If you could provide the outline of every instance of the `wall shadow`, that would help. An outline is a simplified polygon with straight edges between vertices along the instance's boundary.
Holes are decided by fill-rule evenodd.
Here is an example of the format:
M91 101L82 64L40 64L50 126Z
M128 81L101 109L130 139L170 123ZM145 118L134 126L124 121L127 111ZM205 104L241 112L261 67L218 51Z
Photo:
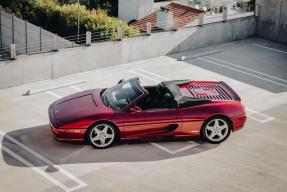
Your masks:
M277 43L272 42L256 38L250 38L248 39L235 41L214 46L187 51L168 55L170 57L177 60L183 56L194 55L198 53L203 53L216 50L221 50L222 52L204 57L204 56L197 58L188 59L182 62L178 62L178 65L182 63L192 65L236 80L268 91L274 93L282 93L287 91L286 77L287 73L287 68L286 63L287 55L274 52L266 54L266 49L251 45L257 43L261 45L267 44L268 47L278 47ZM286 50L286 46L280 45L281 50Z
M7 133L3 138L2 145L30 162L37 167L42 166L46 166L46 164L29 153L14 143L7 139L7 135L13 138L50 160L57 165L64 164L94 163L111 162L132 162L155 161L197 154L214 148L219 146L205 143L197 138L186 140L155 141L159 144L171 150L174 150L192 144L187 141L195 141L202 144L194 148L183 151L173 155L166 152L154 146L148 142L122 142L110 148L104 149L96 149L89 145L84 143L58 142L53 137L48 124L35 127L21 129ZM2 155L5 162L9 165L13 166L24 167L24 165L13 158L2 149ZM45 171L52 171L48 169Z

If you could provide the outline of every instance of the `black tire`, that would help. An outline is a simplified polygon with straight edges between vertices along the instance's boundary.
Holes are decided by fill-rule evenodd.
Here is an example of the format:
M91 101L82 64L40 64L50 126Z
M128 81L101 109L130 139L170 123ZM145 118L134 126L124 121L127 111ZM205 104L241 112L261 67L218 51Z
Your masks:
M201 130L201 134L204 140L210 143L214 144L218 144L224 141L228 138L230 134L232 129L232 125L228 119L224 117L220 116L216 116L207 120L203 125ZM216 123L217 121L217 125Z
M90 145L91 145L95 148L100 149L104 149L109 147L113 145L118 139L118 130L113 124L106 122L101 122L93 124L89 129L86 135L86 139ZM105 128L107 128L107 130L105 133ZM103 145L103 141L105 142Z

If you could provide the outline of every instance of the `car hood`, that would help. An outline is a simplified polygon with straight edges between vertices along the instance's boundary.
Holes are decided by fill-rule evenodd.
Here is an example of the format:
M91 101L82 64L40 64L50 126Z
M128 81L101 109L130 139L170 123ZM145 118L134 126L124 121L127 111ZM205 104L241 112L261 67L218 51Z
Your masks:
M103 108L104 106L101 101L100 94L101 89L98 89L94 90L89 90L77 93L63 98L55 102L52 106L52 108L54 116L54 122L55 122L57 126L62 126L68 123L73 122L79 120L83 118L88 118L100 113L104 110Z

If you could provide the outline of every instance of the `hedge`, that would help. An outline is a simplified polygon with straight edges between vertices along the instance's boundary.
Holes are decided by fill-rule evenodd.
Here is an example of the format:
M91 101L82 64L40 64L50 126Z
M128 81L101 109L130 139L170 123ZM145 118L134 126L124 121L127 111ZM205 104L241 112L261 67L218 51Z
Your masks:
M25 19L34 24L42 27L54 33L56 33L63 37L77 34L77 30L78 14L77 10L78 8L77 4L67 4L61 5L55 0L1 0L0 4L4 7L11 9L14 14L20 18ZM112 33L109 33L109 38L115 38L117 34L116 32L118 27L121 26L123 29L123 33L124 37L135 36L140 34L140 30L129 26L126 22L120 20L114 17L110 17L107 15L107 11L99 9L95 10L96 9L88 10L84 5L80 5L80 35L88 31L95 32L99 32L100 36L104 36L108 31L112 31Z

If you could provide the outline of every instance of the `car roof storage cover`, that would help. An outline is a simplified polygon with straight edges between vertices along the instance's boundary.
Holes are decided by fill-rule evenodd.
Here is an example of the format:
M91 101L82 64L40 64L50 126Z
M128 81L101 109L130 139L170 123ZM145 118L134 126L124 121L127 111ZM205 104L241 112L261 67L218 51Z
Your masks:
M178 108L181 108L190 107L206 103L210 102L212 100L201 98L193 98L185 96L183 96L179 88L179 86L191 83L192 81L188 79L186 80L180 80L168 81L162 82L162 85L166 87L171 93L174 97L174 98L177 103Z

